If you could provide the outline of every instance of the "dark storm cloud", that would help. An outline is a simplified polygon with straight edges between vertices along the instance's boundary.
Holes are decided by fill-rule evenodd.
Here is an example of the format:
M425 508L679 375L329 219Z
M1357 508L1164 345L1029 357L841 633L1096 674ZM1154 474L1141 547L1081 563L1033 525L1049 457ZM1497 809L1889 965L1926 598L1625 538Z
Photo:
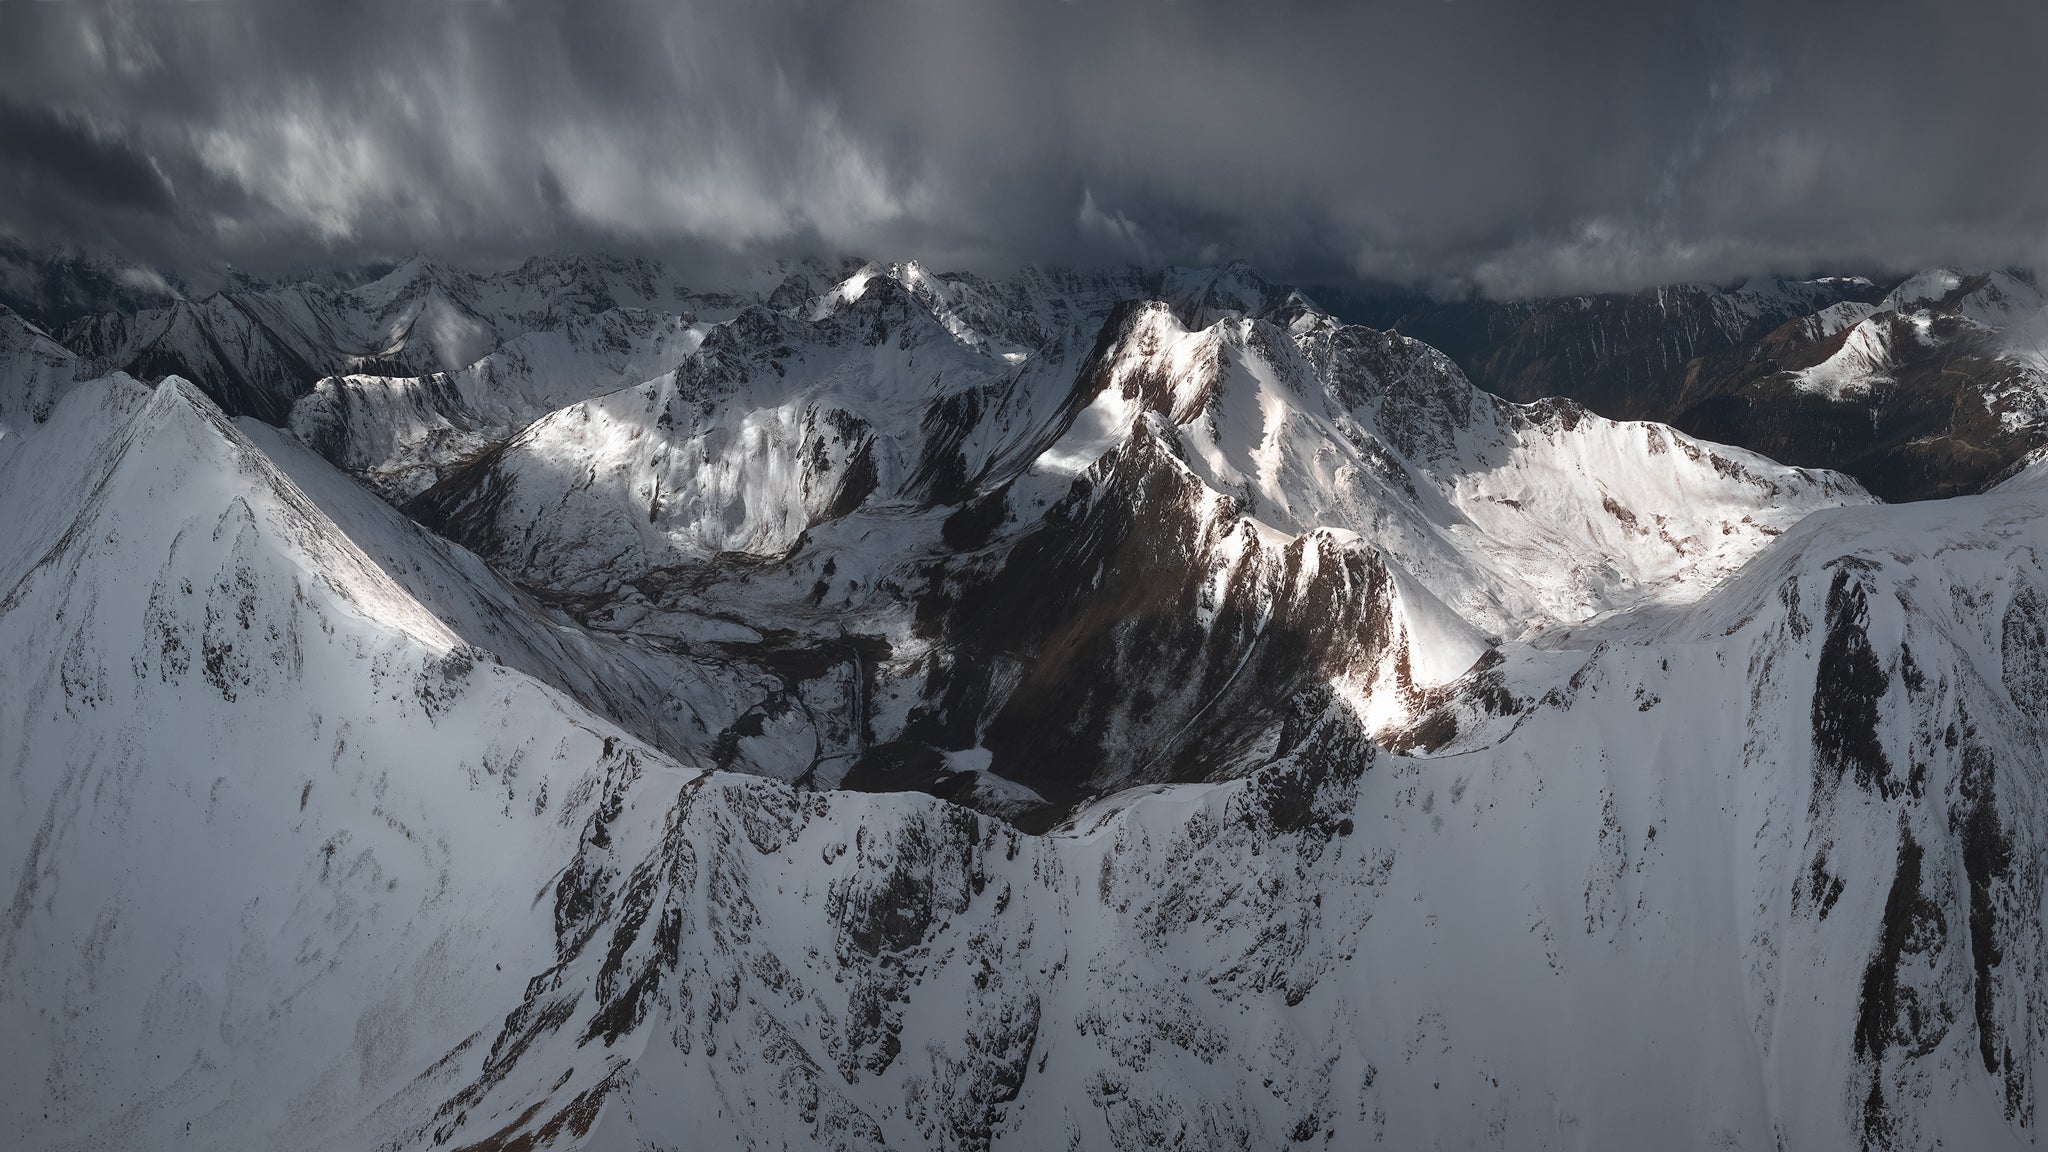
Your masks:
M416 249L484 262L564 246L729 256L805 251L918 257L943 266L1048 261L1209 261L1243 256L1282 276L1367 278L1504 293L1852 266L2035 262L2048 244L2048 152L2037 129L2048 110L2048 13L2025 4L1545 3L1405 0L1378 4L1041 3L284 5L0 6L0 230L189 270L222 259L260 268L385 257Z
M175 197L163 176L147 158L118 138L104 138L84 124L74 122L50 109L0 100L0 154L6 155L20 195L75 198L88 203L160 213L170 211Z

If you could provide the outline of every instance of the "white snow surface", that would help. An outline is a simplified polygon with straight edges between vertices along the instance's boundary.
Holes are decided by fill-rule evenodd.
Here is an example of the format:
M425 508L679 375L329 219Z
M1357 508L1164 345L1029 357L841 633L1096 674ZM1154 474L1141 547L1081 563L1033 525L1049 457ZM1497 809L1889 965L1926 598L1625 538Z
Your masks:
M1956 313L1976 324L1991 328L2003 328L2016 321L2028 319L2038 314L2044 306L2044 299L2037 287L2006 270L2001 269L1982 274L1983 282L1954 302ZM1941 302L1962 288L1972 274L1955 268L1938 268L1917 273L1896 287L1877 307L1881 310L1911 311L1920 306Z

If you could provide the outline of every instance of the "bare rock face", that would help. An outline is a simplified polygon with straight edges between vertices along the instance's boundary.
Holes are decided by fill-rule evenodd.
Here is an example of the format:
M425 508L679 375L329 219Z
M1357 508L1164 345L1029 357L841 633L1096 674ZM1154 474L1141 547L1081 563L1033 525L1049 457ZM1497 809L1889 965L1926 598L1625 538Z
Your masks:
M2048 1026L2041 770L2048 748L2048 535L2038 461L1983 495L1881 507L1852 481L1552 398L1521 405L1474 387L1450 356L1406 335L1347 325L1248 269L967 278L901 265L795 266L741 292L684 293L656 266L548 261L491 279L415 267L357 288L242 289L183 313L220 351L214 382L138 382L0 315L0 563L0 860L1 1122L33 1148L892 1148L1647 1147L1687 1130L1720 1147L2026 1147L2035 1141ZM2022 294L1933 279L1877 300L1782 290L1825 351L1799 379L1847 396L1925 333L1992 331ZM222 342L224 306L320 341ZM404 336L344 363L327 358L371 322ZM109 363L144 321L96 326Z

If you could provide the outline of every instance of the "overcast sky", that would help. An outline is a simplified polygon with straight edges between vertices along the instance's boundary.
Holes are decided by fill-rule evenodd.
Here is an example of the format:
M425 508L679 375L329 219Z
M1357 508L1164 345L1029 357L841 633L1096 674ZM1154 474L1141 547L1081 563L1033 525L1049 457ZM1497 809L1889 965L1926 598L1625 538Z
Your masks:
M227 260L258 271L389 259L412 251L493 264L538 251L608 249L694 259L851 254L993 270L1018 262L1189 262L1245 257L1273 275L1311 281L1357 277L1500 295L1840 268L1905 269L1941 262L2035 264L2048 245L2048 5L1991 0L1942 3L1550 3L1422 0L1376 4L1039 3L641 4L30 4L0 0L0 231L34 246L70 244L197 275Z

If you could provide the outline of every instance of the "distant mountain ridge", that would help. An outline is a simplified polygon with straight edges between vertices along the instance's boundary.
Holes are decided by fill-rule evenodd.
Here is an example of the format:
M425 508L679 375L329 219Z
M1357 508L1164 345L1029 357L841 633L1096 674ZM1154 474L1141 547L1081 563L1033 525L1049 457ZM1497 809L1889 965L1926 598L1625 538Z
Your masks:
M1753 449L1789 464L1843 470L1889 501L1975 492L2047 441L2037 319L2039 294L2029 272L1932 269L1900 281L1853 276L1763 280L1733 288L1680 284L1629 293L1455 302L1321 286L1306 293L1342 319L1410 335L1446 352L1481 387L1518 402L1567 396L1612 419L1655 419L1704 438ZM735 288L686 286L654 262L601 256L542 257L505 272L473 274L415 257L378 272L274 284L243 278L205 299L179 299L163 277L79 256L39 257L19 247L0 251L0 298L103 370L122 370L149 380L175 373L193 381L229 411L282 424L295 401L322 379L353 374L385 377L459 372L510 339L623 306L721 320L746 303L783 303L813 295L847 269L785 261ZM1170 293L1159 272L1035 273L1127 299ZM1846 344L1852 353L1826 370L1857 377L1843 388L1802 386ZM1012 323L985 312L967 327L978 331Z
M1447 303L1326 293L1345 317L1411 334L1445 350L1481 386L1517 401L1567 395L1610 417L1659 420L1705 438L1750 448L1785 462L1848 472L1885 500L1915 500L1977 491L2048 441L2048 375L2043 375L2041 296L2031 274L2006 270L1963 271L1944 267L1891 283L1855 277L1773 282L1731 290L1679 285L1630 294Z

